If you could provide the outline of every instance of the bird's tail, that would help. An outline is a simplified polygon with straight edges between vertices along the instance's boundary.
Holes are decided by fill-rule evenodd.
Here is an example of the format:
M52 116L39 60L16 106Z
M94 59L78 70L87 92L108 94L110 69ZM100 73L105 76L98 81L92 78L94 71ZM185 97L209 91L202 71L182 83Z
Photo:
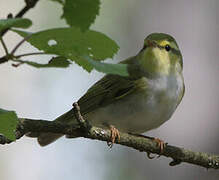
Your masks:
M63 136L63 134L49 133L40 133L37 138L38 142L41 146L45 146L50 144L51 143L55 141L59 138ZM76 121L74 117L74 112L72 108L71 110L67 112L60 116L56 119L53 121L57 121L68 124L69 123L74 124L74 120L76 123Z
M55 141L59 138L63 136L63 134L48 133L41 133L38 137L37 139L39 144L41 145L39 146L45 146L50 144Z

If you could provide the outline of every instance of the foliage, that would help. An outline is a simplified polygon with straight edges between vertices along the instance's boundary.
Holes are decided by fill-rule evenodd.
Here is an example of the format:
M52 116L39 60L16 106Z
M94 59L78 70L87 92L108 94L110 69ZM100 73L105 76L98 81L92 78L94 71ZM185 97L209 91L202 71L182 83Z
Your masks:
M31 26L32 24L31 20L22 18L15 18L11 19L0 19L0 34L3 30L14 27L23 28L27 28Z
M63 12L60 18L64 18L69 27L60 27L41 31L33 33L22 30L28 28L33 24L31 20L27 18L21 18L29 9L34 7L39 0L25 1L26 5L14 18L11 14L7 19L0 19L0 41L5 51L5 55L0 58L0 64L12 61L13 67L18 67L23 64L29 65L34 68L67 68L71 65L72 61L82 67L89 72L93 69L104 73L115 74L123 76L128 76L127 66L124 64L115 64L103 63L102 61L108 58L112 58L117 52L119 48L115 41L103 33L92 30L90 28L99 14L100 8L100 0L52 0L50 1L61 5ZM7 111L0 108L0 133L11 140L15 140L14 132L17 125L18 119L14 111ZM11 52L9 52L6 41L4 43L3 36L9 29L23 37L23 39L15 45ZM37 57L35 62L26 60L22 60L24 56L27 57L30 55L38 55L40 54L54 55L48 59L48 62L43 64L37 62ZM39 50L40 51L17 55L15 55L18 48L26 41ZM14 28L21 28L19 30Z
M111 57L117 52L118 48L117 44L105 35L99 32L88 30L83 33L78 29L74 27L68 28L59 28L51 29L34 33L30 33L23 31L17 30L13 30L24 38L31 35L32 36L26 40L37 49L41 50L47 54L53 54L62 56L75 62L86 70L90 72L96 66L90 63L82 57L85 55L89 56L98 61Z
M63 12L64 12L62 16L70 26L73 26L78 27L83 31L89 29L90 25L94 22L96 17L99 13L99 11L100 1L98 0L66 0L66 1L63 7Z
M9 111L1 109L0 110L0 134L2 134L7 138L11 140L15 140L16 139L15 137L15 133L16 127L18 123L18 119L16 113L13 111Z

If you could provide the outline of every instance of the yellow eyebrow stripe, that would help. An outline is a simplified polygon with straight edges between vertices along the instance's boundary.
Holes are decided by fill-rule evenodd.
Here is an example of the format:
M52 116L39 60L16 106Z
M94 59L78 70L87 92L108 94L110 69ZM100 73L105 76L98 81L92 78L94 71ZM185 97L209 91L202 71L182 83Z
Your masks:
M165 40L162 41L158 43L158 44L163 47L167 45L170 45L169 41Z

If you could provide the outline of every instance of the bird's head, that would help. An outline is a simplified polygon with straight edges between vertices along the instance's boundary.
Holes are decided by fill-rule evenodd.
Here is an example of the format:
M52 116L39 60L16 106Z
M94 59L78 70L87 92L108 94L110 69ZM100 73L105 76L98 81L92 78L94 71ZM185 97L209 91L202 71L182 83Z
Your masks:
M183 66L182 56L178 46L174 38L171 36L167 34L161 33L153 33L146 37L144 41L144 45L142 49L137 56L140 64L143 69L150 75L153 76L157 76L168 75L175 72L179 72L179 74L182 70Z

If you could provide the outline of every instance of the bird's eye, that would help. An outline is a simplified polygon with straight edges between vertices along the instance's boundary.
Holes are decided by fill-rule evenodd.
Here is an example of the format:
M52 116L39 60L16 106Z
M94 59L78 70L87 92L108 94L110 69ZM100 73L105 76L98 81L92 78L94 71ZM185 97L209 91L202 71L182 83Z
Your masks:
M165 48L166 51L170 51L171 47L168 45L166 45Z

